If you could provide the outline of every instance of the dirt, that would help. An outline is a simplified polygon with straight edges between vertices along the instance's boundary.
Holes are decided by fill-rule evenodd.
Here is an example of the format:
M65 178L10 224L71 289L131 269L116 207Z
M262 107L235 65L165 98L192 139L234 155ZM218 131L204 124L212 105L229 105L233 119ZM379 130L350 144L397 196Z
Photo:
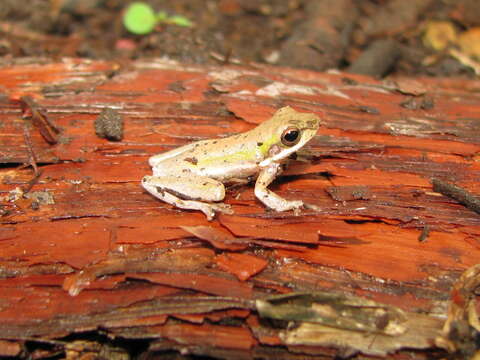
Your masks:
M212 0L202 1L180 0L146 0L157 11L165 11L169 14L185 16L195 24L191 27L159 24L151 34L140 36L131 34L123 27L122 15L129 2L117 0L33 0L26 4L15 0L2 0L0 4L0 57L7 62L13 58L29 56L103 58L114 59L148 57L166 57L186 63L243 63L258 62L323 71L334 68L381 77L387 75L475 76L471 66L463 65L446 51L436 51L425 46L422 40L426 24L433 20L449 21L459 33L480 25L480 9L474 0L442 1L426 0L323 0L319 1L299 0ZM388 41L389 46L379 51L378 41Z

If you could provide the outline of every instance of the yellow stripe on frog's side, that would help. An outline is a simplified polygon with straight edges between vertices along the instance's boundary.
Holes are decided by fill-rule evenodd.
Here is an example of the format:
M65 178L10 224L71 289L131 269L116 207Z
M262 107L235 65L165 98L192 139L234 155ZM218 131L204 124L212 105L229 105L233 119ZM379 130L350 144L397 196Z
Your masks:
M269 139L265 140L261 146L259 148L262 154L264 159L267 157L268 157L268 153L271 147L275 144L279 142L278 136L274 135L272 135Z
M255 146L245 150L240 150L233 153L228 154L220 156L205 158L199 160L196 166L199 167L208 167L209 165L222 163L222 162L231 164L235 163L248 162L258 162L268 157L268 153L271 146L278 142L277 136L272 136L265 141L259 147L256 143Z
M250 150L245 150L221 156L207 158L199 160L196 166L199 167L208 167L209 165L222 163L223 162L228 163L232 163L246 161L255 161L256 153L255 148Z

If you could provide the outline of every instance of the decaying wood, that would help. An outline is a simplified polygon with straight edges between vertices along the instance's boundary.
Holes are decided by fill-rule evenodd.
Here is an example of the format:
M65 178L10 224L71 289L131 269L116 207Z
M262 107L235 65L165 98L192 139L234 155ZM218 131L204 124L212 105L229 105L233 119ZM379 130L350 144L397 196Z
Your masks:
M38 357L64 352L73 356L108 353L127 357L127 349L140 338L146 352L176 351L222 358L310 359L362 353L367 357L398 353L406 359L427 358L433 353L459 352L472 357L476 348L460 345L452 335L454 324L461 324L469 335L479 331L475 290L471 285L463 293L461 274L480 261L480 216L455 200L433 191L432 178L451 183L478 197L480 192L480 82L455 79L403 79L384 81L343 73L324 73L260 66L243 67L225 66L214 67L184 66L166 61L138 62L120 65L113 62L66 60L56 63L15 63L0 68L0 181L0 355L20 356L29 352ZM254 198L253 187L246 184L229 189L226 200L234 209L235 215L221 214L211 223L201 213L176 209L149 196L139 185L140 179L151 171L147 163L148 156L200 139L225 136L248 130L271 115L278 108L286 105L322 116L324 123L317 136L271 187L283 197L304 200L309 206L299 214L270 212ZM95 135L94 121L105 107L116 110L124 120L124 139L113 142ZM31 126L26 144L21 108L26 99L58 126L58 133ZM32 176L32 157L42 175L32 183ZM457 301L459 292L468 302L468 309ZM128 346L123 347L106 339L122 339ZM92 337L93 331L108 335L102 340ZM478 276L478 271L470 270L469 276Z

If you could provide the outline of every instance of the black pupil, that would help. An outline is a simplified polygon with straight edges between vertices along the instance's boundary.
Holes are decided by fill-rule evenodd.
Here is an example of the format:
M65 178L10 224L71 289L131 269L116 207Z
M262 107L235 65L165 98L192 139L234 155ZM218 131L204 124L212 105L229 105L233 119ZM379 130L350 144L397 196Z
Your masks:
M295 142L299 135L299 131L297 130L290 130L285 133L284 138L287 142Z

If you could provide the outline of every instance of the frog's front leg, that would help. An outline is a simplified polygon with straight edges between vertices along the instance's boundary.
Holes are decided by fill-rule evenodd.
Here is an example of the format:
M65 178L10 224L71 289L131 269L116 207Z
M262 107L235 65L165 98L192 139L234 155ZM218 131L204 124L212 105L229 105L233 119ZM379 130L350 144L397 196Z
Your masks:
M206 177L192 175L191 177L169 176L145 176L142 180L142 186L151 194L161 200L183 209L200 210L206 215L209 221L213 219L216 211L218 211L229 214L233 213L229 205L221 203L207 203L224 200L225 194L225 188L222 183L210 178Z
M273 162L268 166L262 169L257 178L255 185L255 194L257 198L261 201L268 207L277 211L285 211L293 209L297 209L303 206L303 202L300 200L287 200L281 197L273 192L267 188L276 177L281 173L282 169L280 164Z

